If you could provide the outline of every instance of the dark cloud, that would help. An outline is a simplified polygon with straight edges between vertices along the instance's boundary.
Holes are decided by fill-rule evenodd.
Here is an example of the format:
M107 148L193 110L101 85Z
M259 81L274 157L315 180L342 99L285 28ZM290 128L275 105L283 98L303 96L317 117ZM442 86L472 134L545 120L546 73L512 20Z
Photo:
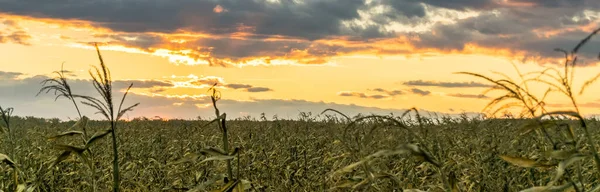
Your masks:
M426 16L425 9L425 5L419 2L415 1L409 1L387 0L376 0L372 2L371 6L378 5L384 5L390 8L384 13L381 16L387 17L387 19L394 20L402 19L415 18L420 18ZM387 23L390 20L386 20Z
M163 37L154 34L132 33L117 33L115 34L97 34L93 36L100 38L106 38L111 40L111 42L116 43L122 44L135 47L148 51L152 48L169 41Z
M348 91L346 91L338 92L338 96L353 97L365 98L374 99L381 99L394 97L396 96L405 94L405 92L407 92L423 96L430 95L431 93L430 91L422 90L417 88L413 88L405 91L399 90L388 90L381 88L376 88L374 89L370 89L367 91L371 91L381 93L385 93L383 94L368 94L360 92Z
M299 3L292 1L280 1L280 3L271 3L265 0L243 1L222 0L218 1L206 0L182 0L177 2L163 1L119 1L115 0L82 2L71 2L67 4L60 4L37 0L23 0L21 1L0 1L0 11L13 14L64 19L74 19L87 20L119 32L163 32L168 33L183 29L199 32L214 34L227 34L242 31L248 31L262 35L280 35L310 39L318 39L330 36L341 35L353 35L344 33L352 31L358 34L371 33L375 32L380 34L369 36L376 37L385 36L384 32L373 26L354 28L341 24L345 21L350 21L360 18L359 11L365 11L375 6L382 5L389 8L383 15L390 18L385 24L396 21L402 17L411 18L419 18L426 17L425 6L430 6L461 10L484 10L503 7L491 0L469 0L455 1L433 0L418 1L414 0L375 0L367 5L365 0L312 0ZM218 6L228 11L217 13L212 10Z
M476 87L491 87L491 85L489 85L472 81L470 82L438 82L432 81L416 80L412 80L414 81L409 81L401 83L404 85L415 86L431 86L440 87L455 88Z
M191 85L200 86L211 86L215 84L215 82L218 86L222 86L224 87L239 90L237 89L242 90L248 92L263 92L274 91L270 88L264 87L256 87L252 85L246 84L233 83L231 84L225 83L221 78L215 77L204 77L196 80L191 81L190 83Z
M376 88L371 90L372 91L378 92L385 93L390 96L395 96L404 94L404 92L400 90L388 90L381 88Z
M12 80L16 78L21 75L23 75L23 73L17 72L10 72L0 71L0 80Z
M149 91L152 93L161 93L167 90L166 88L162 87L154 87L156 88L151 88Z
M410 91L415 94L421 95L422 96L426 96L431 94L431 92L429 91L423 90L416 88L412 88Z
M371 99L382 99L390 97L391 96L377 94L369 95L368 95L364 93L356 92L340 92L339 91L338 96L351 97L355 97Z
M0 13L5 13L35 17L90 21L94 25L111 29L113 33L109 35L97 35L108 39L113 43L142 49L151 52L161 48L167 48L174 51L191 49L193 53L179 53L209 63L214 66L227 66L246 62L260 56L267 64L274 59L286 59L305 64L324 64L330 57L360 51L378 54L395 54L418 53L435 50L442 51L468 51L465 45L475 45L486 48L508 50L511 55L524 52L523 59L560 58L560 54L553 52L554 48L570 49L591 31L589 27L600 20L594 10L600 9L600 0L513 0L509 1L489 0L376 0L369 1L363 0L308 0L301 2L284 0L274 3L264 0L241 1L227 0L134 1L107 0L103 1L61 1L24 0L14 1L0 1ZM386 50L369 45L374 41L384 39L391 40L402 39L395 43L410 45L418 50ZM22 30L0 33L0 41L27 44L30 37ZM184 43L171 43L169 39L159 33L182 32L203 33L200 37L188 37ZM447 9L461 12L474 10L480 14L451 22L439 22L432 20L437 17L455 18L454 13L447 13ZM390 26L398 23L411 26L433 25L432 29L421 32L396 32ZM581 50L582 58L589 60L597 57L600 40L592 39L587 47ZM346 43L324 43L317 40L342 40ZM363 23L359 12L368 15L369 22ZM373 11L380 6L384 7L383 11ZM215 7L223 8L221 12L214 11ZM11 25L11 21L5 21L6 25ZM136 37L135 41L126 37Z
M228 84L224 86L230 88L235 89L245 89L254 87L252 85L244 84Z
M212 86L216 84L219 85L223 85L224 83L222 79L218 77L214 77L210 76L208 77L204 77L194 80L193 80L189 83L192 85L201 86L203 85L208 86Z
M60 3L35 0L25 0L21 1L0 1L0 11L13 14L64 19L77 19L93 21L98 25L110 28L116 31L129 32L174 32L181 29L214 34L225 34L237 32L246 29L258 34L273 35L282 35L312 39L317 39L332 35L339 34L343 26L341 22L360 18L358 11L365 8L365 0L312 0L299 3L292 1L280 1L280 3L270 3L265 0L245 1L223 0L219 1L207 0L153 1L119 1L115 0ZM229 11L218 13L212 11L217 5Z
M273 91L272 89L265 87L255 87L251 85L245 84L226 84L225 87L235 89L240 89L244 90L248 92L264 92Z
M484 12L477 16L464 19L452 24L439 23L434 26L431 33L417 34L419 40L414 42L418 48L435 48L450 51L464 51L467 44L472 44L487 48L508 50L512 54L523 52L523 59L539 60L561 58L562 54L554 52L554 48L560 48L571 50L577 43L591 32L589 28L585 29L583 27L598 21L599 17L584 11L595 7L600 8L600 1L583 1L587 6L576 6L580 3L575 3L571 6L554 6L567 1L530 1L536 5L532 7L501 7L492 12ZM580 50L580 57L590 60L594 59L600 51L597 47L600 43L599 39L595 38L588 42L587 46Z
M350 27L342 23L346 21L352 21L361 18L359 11L366 11L377 6L383 6L388 9L382 15L389 18L385 24L405 18L422 18L427 16L424 6L431 6L459 10L484 10L501 7L494 0L462 0L458 1L430 0L419 1L415 0L374 0L367 4L365 0L310 0L299 3L290 0L286 0L273 3L266 0L241 1L227 0L181 0L176 2L170 1L119 1L115 0L59 3L36 0L22 0L18 1L0 1L0 12L37 17L42 17L64 19L75 19L91 21L100 26L106 27L118 32L163 32L167 33L183 30L214 34L228 34L241 31L248 31L262 35L281 35L315 40L336 35L350 35L367 34L372 37L379 37L386 36L385 31L373 26L357 27ZM228 11L218 12L213 11L217 6Z
M133 83L133 86L137 88L145 88L164 87L172 87L175 85L171 82L162 81L156 80L117 80L113 82L113 86L122 87L126 87Z
M447 95L453 97L466 98L470 98L481 99L485 99L489 98L488 96L481 94L464 94L459 93L455 94L449 94Z
M265 87L250 87L252 88L247 88L246 91L249 92L265 92L272 91L272 89Z
M486 10L499 7L500 6L502 6L496 2L499 2L495 0L455 0L451 1L443 0L420 0L417 2L422 2L433 6L446 8L450 9L461 10ZM409 0L412 1L418 1L416 0Z

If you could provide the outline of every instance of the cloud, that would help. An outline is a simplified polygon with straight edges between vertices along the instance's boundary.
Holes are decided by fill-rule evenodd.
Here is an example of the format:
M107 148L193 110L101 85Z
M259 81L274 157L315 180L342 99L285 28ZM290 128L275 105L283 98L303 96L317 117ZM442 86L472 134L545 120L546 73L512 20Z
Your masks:
M456 1L434 0L422 0L421 2L428 4L433 6L459 10L468 10L466 9L475 10L488 10L494 8L496 8L502 6L499 2L500 1L490 0L466 0Z
M395 96L404 94L404 92L400 90L388 90L381 88L378 88L370 90L373 91L385 93L390 96Z
M183 62L189 64L206 64L214 66L312 64L329 64L333 57L356 54L422 56L430 53L449 54L456 53L479 54L555 63L562 57L554 48L571 48L600 24L600 15L596 10L600 8L600 1L592 0L513 0L509 1L487 0L465 0L457 1L435 0L336 0L280 1L259 0L247 1L215 0L147 1L122 1L112 0L59 4L36 0L0 1L0 14L40 19L45 21L54 20L82 23L95 30L95 37L102 39L110 45L117 45L141 50L147 53L167 55L175 62ZM581 50L581 58L585 59L587 64L593 64L599 50L595 49L600 41L593 38L587 47ZM0 41L8 41L25 44L28 40L26 31L3 32ZM83 40L69 39L76 42L84 44Z
M157 94L155 93L160 93L165 91L168 89L161 87L157 87L149 89L149 92L153 93Z
M71 103L63 98L54 101L55 97L53 94L44 94L36 95L41 87L40 82L47 77L39 75L27 78L16 78L21 73L0 72L0 77L11 77L0 81L0 99L2 107L15 107L15 115L22 116L32 116L48 118L75 118L77 114ZM220 110L227 113L230 119L241 117L247 115L258 117L264 112L270 117L277 114L281 118L297 118L300 112L309 112L317 114L328 108L336 109L351 116L371 113L384 115L392 113L401 114L407 110L401 109L388 109L331 103L331 102L299 100L269 99L255 99L247 101L242 101L223 99L218 102ZM208 119L213 118L214 114L209 96L204 94L196 95L166 95L158 93L139 93L135 91L128 93L124 106L140 102L139 106L124 116L125 120L143 116L148 117L153 117L194 119L198 116ZM75 94L97 95L89 80L75 80L70 80L70 84ZM80 105L83 114L95 119L101 119L100 115L94 114L94 110L89 107ZM126 83L114 83L114 98L120 98L123 93L119 91L125 89ZM165 85L160 82L145 84Z
M32 37L21 27L15 21L6 19L4 20L0 20L0 43L12 43L24 45L30 45L29 41Z
M491 85L489 85L472 81L470 82L441 82L429 81L419 80L415 80L413 81L409 81L401 83L404 85L415 86L433 86L437 87L456 88L477 87L491 87Z
M431 94L431 92L430 91L422 90L417 88L414 88L410 89L411 92L415 94L421 95L422 96L426 96Z
M14 31L8 34L4 34L0 33L0 43L6 43L10 42L23 45L30 45L29 41L31 38L31 36L24 31Z
M19 78L24 73L8 72L0 71L0 88L4 91L0 94L0 98L15 99L34 99L39 90L43 87L42 81L51 77L40 75L36 75L31 77ZM173 86L173 84L169 82L157 80L114 80L112 84L113 90L117 92L124 90L133 82L133 88L139 88L155 90ZM78 79L68 79L68 82L74 94L83 95L96 95L97 93L90 80ZM53 95L54 92L49 92L48 95ZM40 95L46 95L45 93Z
M139 88L148 88L167 87L173 87L174 85L172 82L156 80L116 80L113 82L113 86L122 87L126 87L130 85L132 83L134 87Z
M193 77L192 80L187 81L179 83L179 86L195 88L205 88L210 87L216 84L217 86L218 87L235 89L236 90L242 90L248 92L263 92L274 91L270 88L264 87L258 87L251 85L247 84L233 83L226 83L224 79L220 77L212 76L208 76L204 77Z
M213 12L218 13L227 12L228 10L223 8L222 6L218 5L217 5L213 8Z
M12 80L17 78L18 76L23 75L23 73L17 72L10 72L0 71L0 80Z
M227 67L239 65L256 65L256 63L275 65L292 63L305 64L324 64L328 63L330 58L339 54L351 52L369 48L368 46L354 47L346 47L344 42L339 42L331 43L284 37L272 37L260 35L250 34L240 37L236 36L216 35L203 35L193 36L182 34L137 34L122 33L102 36L109 45L138 49L145 52L151 53L155 53L159 50L170 50L159 54L168 55L183 56L188 59L174 61L186 64L207 64L213 66L220 66Z
M406 94L404 93L408 92L422 96L426 96L432 93L429 91L419 89L415 88L409 89L405 91L399 90L389 90L381 88L376 88L374 89L368 89L368 91L370 91L380 93L385 93L383 94L368 94L360 92L350 91L344 91L338 92L337 96L352 97L364 98L373 99L382 99L391 98L396 96Z
M357 97L361 98L376 99L382 99L390 97L391 96L377 94L369 95L368 95L364 93L356 92L343 91L338 93L338 96L349 97Z
M254 87L252 85L244 84L228 84L224 86L226 86L226 87L234 89L245 89Z
M459 93L455 94L448 94L448 96L461 98L480 99L485 99L489 98L488 96L481 94L466 94Z
M197 86L212 86L216 84L217 85L221 85L225 84L223 78L219 77L211 76L206 76L208 77L203 77L195 79L189 82L189 84Z
M49 77L40 75L24 78L15 78L21 73L0 72L0 77L12 77L0 80L0 89L3 90L0 94L1 106L15 107L15 114L20 115L29 115L43 117L58 117L62 118L69 117L74 117L76 114L74 108L68 107L73 104L63 98L59 99L55 102L55 96L52 92L36 95L42 86L40 82ZM143 94L133 91L128 94L125 105L130 105L136 102L143 103L144 107L135 108L137 109L144 109L146 113L153 111L147 106L164 106L171 105L176 102L195 103L205 103L210 102L210 98L206 95L192 95L166 96L158 94ZM113 88L114 98L121 98L123 94L123 90L128 86L130 82L144 82L142 87L156 89L169 84L162 81L144 80L119 80L113 82ZM98 94L92 85L90 80L74 79L69 79L69 83L74 94L83 95L97 96ZM95 111L80 104L83 113L93 116ZM160 87L152 87L153 84Z
M272 91L272 89L265 87L250 87L252 88L247 88L246 91L249 92L265 92Z
M598 27L600 14L591 10L600 7L600 3L596 1L580 1L580 3L566 3L566 1L517 1L521 3L531 4L527 6L500 7L488 12L483 12L477 16L460 20L454 23L438 23L433 26L430 33L418 34L414 46L421 48L433 48L450 51L465 52L473 51L475 52L484 50L473 50L472 46L503 50L507 56L515 57L525 60L533 60L541 62L556 62L562 55L553 51L556 48L571 49L594 29ZM580 52L580 57L593 61L600 50L594 49L600 43L599 39L593 39Z
M225 0L217 1L195 0L184 0L176 2L168 1L146 1L140 2L109 0L105 1L77 2L61 5L54 4L49 2L30 0L22 1L0 1L0 12L22 15L63 19L81 19L91 21L97 25L121 32L160 32L171 33L183 29L197 32L215 34L229 34L245 30L249 30L257 34L266 35L282 35L312 39L317 39L331 35L339 34L343 26L341 22L360 18L358 11L366 8L364 0L317 0L298 3L294 1L281 1L274 3L265 0L251 1L233 1Z
M226 84L225 87L235 89L240 89L244 90L248 92L264 92L273 91L272 89L265 87L255 87L251 85L245 84Z

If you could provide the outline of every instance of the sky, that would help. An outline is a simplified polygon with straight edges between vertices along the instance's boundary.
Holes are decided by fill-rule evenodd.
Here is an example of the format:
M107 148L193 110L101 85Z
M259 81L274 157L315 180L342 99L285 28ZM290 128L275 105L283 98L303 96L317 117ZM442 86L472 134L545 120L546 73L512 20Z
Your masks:
M218 106L231 117L256 116L264 112L267 117L295 118L302 112L318 113L330 107L349 114L399 114L412 107L428 113L455 114L466 112L480 112L498 93L481 94L491 85L480 79L455 73L464 71L493 76L500 72L516 78L515 65L523 72L538 71L548 66L561 67L564 57L555 48L571 49L583 38L600 26L600 1L592 0L281 0L96 0L82 1L0 0L0 107L14 107L16 115L67 119L78 117L71 102L62 98L55 100L53 93L36 95L42 86L40 82L63 68L75 93L96 96L90 80L89 70L100 63L92 43L98 43L105 62L111 71L116 95L122 94L131 82L133 86L125 104L141 103L126 118L140 117L183 118L214 117L207 89L216 82L222 94ZM593 39L581 50L574 85L578 87L599 72L598 59L600 39ZM584 95L576 95L583 114L598 114L600 85L593 84ZM568 100L557 92L547 97L548 107L557 110L570 109ZM92 109L82 106L85 115L99 118ZM531 90L543 93L547 86L534 84Z

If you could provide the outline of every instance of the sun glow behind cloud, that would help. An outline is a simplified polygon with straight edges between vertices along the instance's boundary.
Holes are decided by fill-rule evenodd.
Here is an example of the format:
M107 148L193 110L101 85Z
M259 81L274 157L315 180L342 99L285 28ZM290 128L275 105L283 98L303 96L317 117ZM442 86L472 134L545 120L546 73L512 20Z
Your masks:
M60 45L77 48L93 49L92 42L99 42L102 49L130 53L151 55L166 58L173 64L194 65L215 65L240 67L249 66L274 66L289 65L300 66L313 65L336 66L335 58L367 55L388 56L395 57L401 55L409 57L429 55L452 54L457 51L449 52L432 48L424 49L416 49L410 42L413 37L399 36L397 38L377 40L373 42L359 42L343 38L333 38L310 41L275 35L263 37L265 42L304 42L312 45L308 47L324 46L333 47L341 47L348 50L335 53L320 53L307 49L292 49L284 55L264 56L255 56L239 58L215 58L211 52L212 47L198 49L185 44L200 39L210 39L229 38L241 40L252 40L252 33L243 33L228 35L216 35L182 31L170 34L160 33L143 33L163 39L152 46L142 47L126 44L130 42L141 41L138 34L117 33L124 41L116 42L112 39L106 37L115 32L110 29L99 27L95 24L90 22L77 20L41 19L14 15L4 15L26 26L37 26L33 28L28 28L28 32L34 36L35 41L45 44ZM465 13L443 9L427 8L428 13L432 15L430 21L423 25L413 26L399 25L386 27L394 31L405 32L420 32L429 30L434 23L451 23L458 19L476 16L475 12ZM367 26L370 17L368 13L363 13L363 19L352 22ZM62 35L46 36L49 32ZM450 17L443 17L443 15L453 15Z
M435 48L418 48L412 43L421 41L420 37L401 35L396 37L364 42L351 40L343 37L339 37L310 41L285 37L277 35L262 37L265 42L303 42L311 45L304 49L292 49L284 54L269 56L246 56L241 58L217 56L211 51L214 47L200 48L192 48L193 42L204 39L211 39L230 38L248 42L254 38L252 33L243 33L228 35L216 35L182 31L170 34L160 33L144 33L161 39L148 47L136 46L130 42L143 41L138 34L117 33L124 41L116 42L108 36L116 33L110 29L99 27L90 22L75 20L42 19L11 15L4 15L24 26L33 38L33 42L87 49L94 49L90 42L101 42L101 49L129 53L144 54L166 58L170 62L177 65L208 65L241 67L248 66L278 66L287 65L300 66L313 65L336 66L336 58L345 57L368 57L372 56L381 57L403 57L407 58L459 54L479 54L492 55L510 58L526 58L540 59L534 56L528 55L524 51L481 46L476 43L468 43L463 50L447 50ZM451 24L467 18L477 17L480 13L476 12L463 12L428 6L424 6L428 15L428 21L412 26L396 23L383 27L391 31L423 33L429 31L437 32L431 28L438 23ZM575 30L590 30L598 24L591 23L583 27L569 28L552 31L546 31L538 30L538 34L547 38L562 33ZM349 21L345 25L356 24L364 26L374 24L370 22L372 15L363 11L361 15L361 20ZM325 46L323 50L330 49L327 47L341 47L335 52L317 52L321 48L312 49L319 46ZM588 11L584 14L588 17L596 17L593 12ZM382 7L374 7L370 12L376 13ZM48 31L59 35L48 36ZM541 62L554 62L557 60L551 59Z

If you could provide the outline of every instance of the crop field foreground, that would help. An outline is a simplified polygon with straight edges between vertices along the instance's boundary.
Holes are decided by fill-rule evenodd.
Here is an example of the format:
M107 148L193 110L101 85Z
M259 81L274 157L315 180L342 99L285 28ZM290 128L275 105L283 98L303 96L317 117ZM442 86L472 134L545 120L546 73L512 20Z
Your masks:
M544 160L543 152L550 150L535 134L519 136L520 127L526 124L525 120L435 119L423 119L423 124L412 125L407 128L423 136L424 142L420 142L405 130L394 126L365 122L357 125L348 131L347 137L342 137L346 127L343 119L329 118L319 120L309 117L305 117L300 120L278 120L274 121L236 120L228 121L230 145L240 148L239 159L235 159L234 164L240 167L233 172L251 183L252 190L265 191L322 191L356 185L372 176L381 177L363 185L370 185L370 190L389 191L393 189L417 189L435 191L444 191L444 185L440 177L440 171L453 178L456 187L464 191L513 191L546 184L554 178L557 166L523 168L514 166L500 158L501 154ZM203 161L206 157L196 157L200 160L181 162L182 158L189 157L210 146L218 146L221 142L221 136L214 126L201 128L206 121L162 120L135 120L121 123L120 135L118 139L121 170L121 190L126 191L187 191L214 178L220 178L212 186L224 186L221 175L226 172L225 163L220 161ZM19 183L36 184L38 189L44 191L89 191L92 181L87 177L89 170L75 156L71 156L55 166L48 167L61 152L51 145L57 141L49 141L47 136L67 131L74 122L62 122L33 118L14 118L11 125L15 130L15 146L12 160L19 163ZM394 154L378 157L368 162L367 170L375 175L366 174L362 167L344 170L348 166L371 154L384 150L395 150L406 142L432 149L431 154L441 166L439 170L436 166L417 156L408 154ZM95 181L99 191L108 191L112 183L110 145L109 140L101 140L93 149L96 170ZM567 171L567 175L588 184L597 182L593 163L578 163ZM1 187L8 190L15 181L7 166L2 166ZM88 132L101 132L106 122L89 121ZM76 144L80 142L80 137L72 137L59 142L66 144ZM10 150L7 140L2 140L2 151ZM595 144L600 140L598 132L593 130ZM589 121L590 126L598 126L598 121ZM564 178L558 183L569 183ZM593 161L589 157L582 162Z

